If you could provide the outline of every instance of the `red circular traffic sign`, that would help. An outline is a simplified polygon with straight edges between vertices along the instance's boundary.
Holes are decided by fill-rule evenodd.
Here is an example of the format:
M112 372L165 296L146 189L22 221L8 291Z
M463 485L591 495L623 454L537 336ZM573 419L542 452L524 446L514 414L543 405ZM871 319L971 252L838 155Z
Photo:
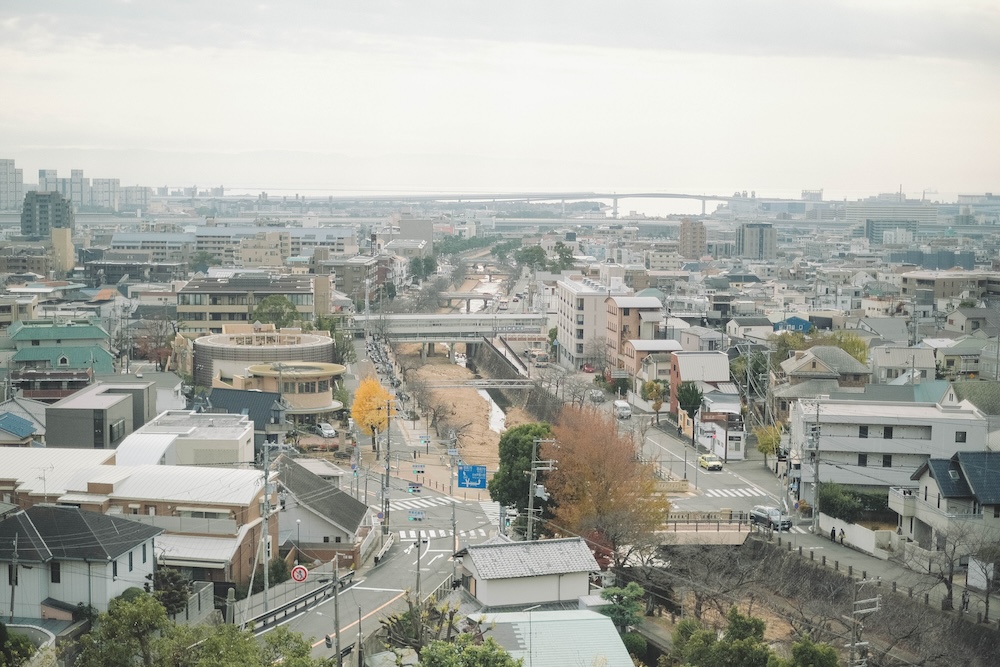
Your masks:
M304 582L308 577L308 572L307 568L301 565L296 565L298 566L293 567L290 574L292 579L297 582Z

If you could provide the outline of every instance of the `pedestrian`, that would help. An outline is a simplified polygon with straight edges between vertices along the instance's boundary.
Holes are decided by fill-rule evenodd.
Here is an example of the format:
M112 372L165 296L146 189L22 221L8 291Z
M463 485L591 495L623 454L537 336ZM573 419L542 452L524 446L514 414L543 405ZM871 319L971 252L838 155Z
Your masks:
M839 534L840 544L843 545L845 536L845 532L843 528L841 528L839 532Z
M835 527L832 527L831 530L830 534L830 538L832 542L836 542L836 531Z
M964 590L961 597L962 605L962 609L964 613L969 613L969 607L970 595L968 590Z

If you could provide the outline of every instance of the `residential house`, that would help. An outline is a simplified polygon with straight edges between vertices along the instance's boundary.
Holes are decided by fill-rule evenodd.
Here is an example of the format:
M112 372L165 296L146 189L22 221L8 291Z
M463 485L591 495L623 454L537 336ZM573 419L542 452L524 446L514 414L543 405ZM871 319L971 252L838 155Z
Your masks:
M797 316L789 316L781 319L773 324L773 328L774 332L789 331L808 333L813 329L813 324L807 319Z
M636 377L640 375L643 362L648 356L656 354L667 354L677 351L681 351L681 346L678 341L669 339L642 340L625 340L619 354L619 363L618 368L626 370L630 377Z
M701 326L691 326L680 330L680 341L682 350L700 352L723 350L726 348L726 334L716 330Z
M823 399L811 402L799 401L792 406L790 421L789 481L798 489L800 498L811 499L814 476L814 453L820 457L818 472L820 481L878 490L905 485L913 470L924 464L928 459L949 456L958 449L987 449L987 421L982 412L966 401L960 401L950 388L938 402L928 403L885 401L860 394L849 399ZM819 424L818 444L812 442L806 435Z
M721 351L704 352L685 350L671 353L670 384L670 397L669 412L676 415L680 410L677 399L677 393L681 384L685 382L695 382L711 387L730 381L729 360L726 354Z
M35 426L33 422L29 420L9 412L0 412L0 447L25 447L32 446L34 440Z
M959 308L947 314L943 329L949 331L970 334L981 332L989 337L994 337L1000 334L1000 310L993 308Z
M601 569L583 538L572 538L514 542L502 535L482 543L468 546L457 554L461 559L460 575L463 587L486 608L564 602L573 602L590 593L590 574Z
M942 370L948 377L960 379L974 379L980 376L980 368L985 350L991 349L991 341L975 336L967 336L946 347L939 348L936 355ZM986 379L994 379L991 373Z
M898 514L898 533L905 541L901 560L924 569L938 557L957 560L956 566L975 558L977 550L985 544L996 544L1000 536L1000 452L960 449L950 456L929 458L910 476L909 482L889 489L889 508ZM990 573L995 579L992 563L984 567L970 566L968 572L969 586L978 578L980 591L986 588L985 574Z
M281 490L281 502L278 517L280 543L293 543L299 554L298 559L303 562L330 561L339 553L342 565L360 567L368 554L361 551L366 538L374 528L368 506L340 489L335 482L322 477L289 456L283 455L273 464ZM376 544L370 541L368 551Z
M280 444L290 426L284 418L289 404L283 400L280 393L255 390L243 390L213 387L208 395L203 411L209 413L219 413L240 414L248 416L254 425L254 451L259 453L265 442Z
M768 340L774 333L774 326L768 318L764 317L733 317L726 325L726 332L731 339L750 339L759 342Z
M0 403L0 412L10 413L20 417L30 422L33 430L33 439L44 444L46 432L46 414L47 404L22 397L15 396L8 400Z
M10 376L11 384L23 398L38 402L53 403L72 395L86 388L92 384L94 379L94 374L91 368L77 369L44 369L27 368L11 371ZM107 375L118 376L112 373Z
M72 620L78 604L87 605L106 613L110 601L133 587L142 587L154 571L156 539L164 530L121 517L80 510L76 507L35 506L8 516L0 524L0 564L6 564L7 578L0 590L0 606L17 619L45 619Z
M873 347L868 355L872 373L872 382L879 384L891 383L896 380L901 379L908 383L914 384L935 379L935 365L934 350L927 348L920 348L890 345Z
M848 353L836 346L815 346L806 350L796 350L790 358L780 363L782 373L789 383L794 384L814 379L835 379L840 387L854 387L866 385L871 375L871 370Z
M95 372L112 372L114 359L108 351L109 334L99 325L85 319L62 322L54 320L33 320L14 322L8 329L8 335L16 350L10 362L12 369L62 370L67 369L89 369Z
M150 382L141 383L95 384L49 406L46 411L47 447L74 448L112 449L121 443L125 437L150 420L156 413L156 396L154 383Z

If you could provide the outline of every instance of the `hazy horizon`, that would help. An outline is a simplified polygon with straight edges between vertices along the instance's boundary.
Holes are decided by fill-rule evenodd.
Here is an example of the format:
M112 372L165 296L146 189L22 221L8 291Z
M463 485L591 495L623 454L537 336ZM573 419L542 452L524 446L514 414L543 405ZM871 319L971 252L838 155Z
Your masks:
M651 2L476 5L439 0L416 4L354 2L261 4L176 2L156 3L41 1L0 6L0 87L17 92L0 107L0 158L14 158L32 184L39 169L84 169L86 176L119 178L123 184L377 192L610 191L646 190L722 194L752 189L762 196L796 197L802 189L823 189L827 199L850 199L902 189L909 197L951 201L955 194L999 191L994 110L1000 96L1000 7L986 1L834 2L819 6L781 0L747 3L707 0L696 5Z

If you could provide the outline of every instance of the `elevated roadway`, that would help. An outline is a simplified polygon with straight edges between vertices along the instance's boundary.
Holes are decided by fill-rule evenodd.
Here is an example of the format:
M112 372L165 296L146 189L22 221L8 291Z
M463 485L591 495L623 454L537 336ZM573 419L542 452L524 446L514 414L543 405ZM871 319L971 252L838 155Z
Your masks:
M547 316L542 314L488 313L463 313L459 314L393 314L355 315L353 319L355 328L383 335L396 342L424 343L452 343L456 342L473 343L482 342L483 337L492 338L505 334L526 334L541 335L547 332Z

